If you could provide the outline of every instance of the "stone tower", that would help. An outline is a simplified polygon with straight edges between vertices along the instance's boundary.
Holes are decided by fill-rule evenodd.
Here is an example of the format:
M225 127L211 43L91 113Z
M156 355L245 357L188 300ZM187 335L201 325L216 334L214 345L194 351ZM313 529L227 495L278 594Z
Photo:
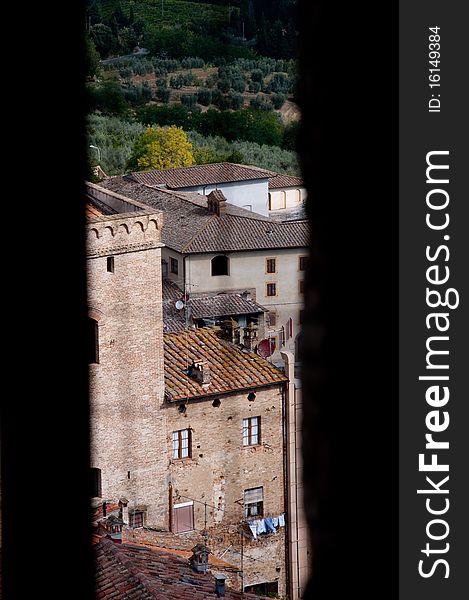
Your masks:
M165 412L159 410L164 398L164 371L161 258L163 215L89 183L87 187L89 205L87 231L88 321L90 339L91 468L95 481L94 495L115 504L125 497L127 504L125 514L133 515L138 510L138 518L151 527L163 525L166 514L168 484L161 475L167 467Z

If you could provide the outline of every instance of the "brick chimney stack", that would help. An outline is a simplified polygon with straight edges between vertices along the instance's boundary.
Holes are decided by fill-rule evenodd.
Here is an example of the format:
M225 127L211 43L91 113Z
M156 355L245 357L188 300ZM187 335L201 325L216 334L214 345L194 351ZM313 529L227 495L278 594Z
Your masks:
M190 368L190 376L197 380L201 385L207 385L211 383L210 369L208 363L205 361L194 361Z
M227 201L222 191L220 190L213 190L207 197L207 205L209 210L214 213L220 216L226 213L226 207Z

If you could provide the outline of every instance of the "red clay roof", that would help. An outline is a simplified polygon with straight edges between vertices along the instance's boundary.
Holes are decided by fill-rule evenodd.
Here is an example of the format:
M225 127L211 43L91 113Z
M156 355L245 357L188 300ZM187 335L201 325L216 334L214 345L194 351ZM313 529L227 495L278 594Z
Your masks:
M192 570L187 559L163 549L152 549L131 544L117 544L104 538L94 546L96 560L96 599L111 598L117 600L212 600L216 598L214 577L211 573L205 574L197 573ZM237 592L226 587L225 600L259 600L259 596Z
M277 174L273 177L269 178L269 189L278 189L292 187L303 187L304 185L302 178L293 176L280 174Z
M186 167L149 171L133 172L132 176L137 182L151 186L165 185L171 189L179 189L183 188L241 181L247 181L261 179L267 179L276 174L271 171L269 171L238 164L224 162Z
M96 217L100 217L104 214L95 206L89 201L87 199L85 209L85 214L87 219Z
M182 332L168 333L164 335L165 384L166 398L171 401L186 398L198 398L215 394L223 394L245 389L280 384L288 380L282 372L270 363L253 352L241 348L219 338L214 328L206 327ZM187 370L193 361L206 361L210 371L210 382L209 386L203 386L188 374Z

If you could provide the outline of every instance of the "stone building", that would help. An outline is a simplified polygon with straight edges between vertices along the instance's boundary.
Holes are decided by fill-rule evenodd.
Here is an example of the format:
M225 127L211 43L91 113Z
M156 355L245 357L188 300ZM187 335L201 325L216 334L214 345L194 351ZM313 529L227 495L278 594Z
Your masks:
M131 521L137 521L143 517L148 524L160 524L166 513L165 492L167 486L162 474L167 470L165 413L159 410L164 398L162 297L161 282L161 232L163 224L163 214L131 201L102 194L97 186L87 185L87 257L90 397L91 401L91 461L94 495L103 499L115 500L126 498Z
M243 575L243 588L248 590L269 585L267 589L285 595L287 590L286 536L285 421L284 417L287 379L281 371L254 353L220 338L221 332L209 327L190 331L165 334L165 418L167 426L166 450L169 457L170 478L167 495L170 503L168 528L178 534L194 531L208 536L208 545L216 555L239 567ZM270 530L266 522L276 525Z
M220 189L205 197L195 193L174 192L137 183L132 176L109 178L101 184L105 188L165 212L165 224L162 235L165 246L162 252L163 262L163 277L167 277L191 298L201 296L250 292L254 301L266 309L265 338L273 352L270 361L282 366L281 349L295 353L297 338L301 329L303 304L304 276L307 264L309 236L309 225L307 221L278 221L246 210L227 202Z
M305 542L298 533L301 528L301 511L297 498L297 472L296 397L287 381L294 376L294 360L290 354L288 376L254 352L253 339L240 339L236 324L187 330L183 321L164 335L162 277L161 273L163 214L154 208L93 184L87 184L88 246L87 250L90 351L91 449L95 499L92 506L116 513L127 529L147 535L158 529L171 547L189 548L206 540L215 557L224 558L238 570L232 580L235 588L266 593L275 592L301 598L300 578ZM236 311L261 311L265 308L237 294L227 294L220 304L220 298L200 297L194 308L203 311L229 306ZM244 335L254 336L255 328L244 327ZM165 287L177 290L175 283Z
M306 189L301 178L277 173L250 165L244 165L224 162L186 167L138 172L131 173L131 177L136 181L145 185L159 188L163 186L172 191L194 192L207 197L214 191L221 191L229 203L239 207L265 216L286 214L290 210L303 206L306 199Z

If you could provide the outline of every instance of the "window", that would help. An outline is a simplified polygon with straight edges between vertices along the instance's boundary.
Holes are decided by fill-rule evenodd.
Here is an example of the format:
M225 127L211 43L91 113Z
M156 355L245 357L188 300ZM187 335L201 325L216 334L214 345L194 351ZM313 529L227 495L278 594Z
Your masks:
M248 489L244 491L244 514L245 518L250 517L259 516L263 516L263 487L254 488Z
M304 279L300 279L302 280L299 280L299 292L300 294L304 294Z
M99 337L98 322L90 317L88 317L87 321L87 325L88 358L88 364L99 364Z
M90 493L92 498L98 497L102 497L101 471L101 469L97 468L90 468L90 479L91 489Z
M129 510L129 526L132 528L136 528L143 527L143 519L144 515L143 511L134 510L136 511Z
M186 458L191 456L191 432L188 428L183 430L175 431L172 435L172 459L181 459Z
M275 312L270 312L268 313L269 325L271 327L275 327L277 322L277 316Z
M274 258L269 258L267 259L266 260L266 272L269 273L276 273L276 259Z
M276 283L268 283L266 287L266 295L269 296L276 296L277 294L276 287Z
M178 533L194 530L194 518L193 501L174 504L173 511L173 532Z
M251 417L243 419L243 446L251 446L260 444L260 417Z
M178 274L178 267L179 265L178 260L172 257L170 257L170 270L172 274Z
M299 259L299 271L305 271L307 268L308 260L308 256L300 256Z
M244 587L244 592L251 593L262 596L268 596L273 594L278 595L278 581L273 582L265 582Z
M166 260L162 260L162 274L163 278L167 278L168 276L168 263Z
M304 310L300 310L299 313L299 323L301 326L304 322Z
M114 257L112 256L108 257L107 258L107 272L114 273Z
M213 258L211 262L211 276L219 276L228 275L229 261L228 257L224 255L220 255Z

